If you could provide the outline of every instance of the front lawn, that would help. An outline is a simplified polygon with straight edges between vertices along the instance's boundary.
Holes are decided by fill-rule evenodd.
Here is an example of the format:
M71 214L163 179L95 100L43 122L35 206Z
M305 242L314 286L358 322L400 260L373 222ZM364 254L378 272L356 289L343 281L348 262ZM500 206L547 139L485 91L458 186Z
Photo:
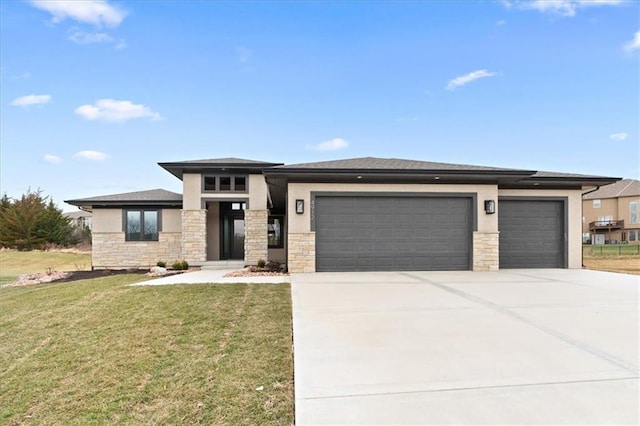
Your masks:
M4 249L0 251L0 285L11 282L16 280L19 275L35 273L43 273L50 269L56 271L66 271L91 270L91 253L80 253L53 251L33 251L23 252Z
M143 287L129 287L125 285L145 279L137 275L121 275L111 277L65 283L0 289L0 424L293 424L293 381L290 290L289 285L194 285Z

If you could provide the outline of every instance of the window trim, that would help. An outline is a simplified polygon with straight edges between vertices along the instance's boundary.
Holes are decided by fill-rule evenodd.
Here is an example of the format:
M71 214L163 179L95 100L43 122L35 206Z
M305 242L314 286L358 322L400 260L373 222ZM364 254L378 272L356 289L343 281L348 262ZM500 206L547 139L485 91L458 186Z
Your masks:
M155 242L159 241L159 236L162 231L162 209L158 208L138 207L133 207L129 208L122 208L122 230L125 235L125 242ZM155 212L157 215L157 237L154 239L144 239L144 212ZM131 239L127 231L128 215L129 212L139 212L141 225L140 239Z
M217 174L203 174L201 178L201 193L249 193L249 175ZM221 178L230 178L230 190L220 190L220 182ZM236 190L236 178L243 178L245 181L243 190ZM206 185L205 182L207 178L214 178L214 189L206 189Z

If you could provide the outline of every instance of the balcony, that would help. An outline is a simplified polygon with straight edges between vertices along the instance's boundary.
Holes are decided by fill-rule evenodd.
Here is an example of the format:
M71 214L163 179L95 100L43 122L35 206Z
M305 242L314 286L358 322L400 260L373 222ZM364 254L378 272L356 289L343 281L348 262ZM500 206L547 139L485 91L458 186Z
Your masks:
M594 221L589 223L589 227L590 231L605 230L611 230L624 229L624 220L607 220L605 221Z

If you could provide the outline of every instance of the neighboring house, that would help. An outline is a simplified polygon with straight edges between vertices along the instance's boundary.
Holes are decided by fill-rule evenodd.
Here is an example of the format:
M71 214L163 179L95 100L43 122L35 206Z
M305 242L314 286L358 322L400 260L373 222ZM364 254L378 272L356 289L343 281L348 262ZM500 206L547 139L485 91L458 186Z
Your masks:
M87 229L91 230L92 226L92 216L91 212L79 210L79 211L63 213L63 216L69 218L70 222L74 229L82 230Z
M635 244L640 243L640 180L624 179L612 184L604 186L592 192L586 193L583 197L583 242L594 244L624 243Z
M66 202L93 213L93 268L148 267L160 260L186 259L192 266L236 259L241 263L256 264L260 259L286 262L290 272L384 270L466 270L487 271L502 268L581 268L581 242L582 192L594 187L615 182L618 178L368 157L362 158L291 165L231 158L163 163L158 164L183 182L183 195L161 189L72 200Z

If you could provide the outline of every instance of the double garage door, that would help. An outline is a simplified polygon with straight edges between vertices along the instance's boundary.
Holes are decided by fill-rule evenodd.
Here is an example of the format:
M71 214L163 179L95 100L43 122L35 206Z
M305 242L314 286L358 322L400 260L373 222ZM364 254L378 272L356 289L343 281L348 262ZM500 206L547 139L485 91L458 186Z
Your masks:
M472 241L474 210L472 197L424 196L352 196L324 195L315 197L313 217L316 235L316 271L333 271L472 270ZM565 237L564 202L555 200L499 200L500 268L550 268L565 267Z
M316 237L316 271L428 270L471 270L471 246L473 213L472 198L404 196L316 196L314 206L314 213Z

